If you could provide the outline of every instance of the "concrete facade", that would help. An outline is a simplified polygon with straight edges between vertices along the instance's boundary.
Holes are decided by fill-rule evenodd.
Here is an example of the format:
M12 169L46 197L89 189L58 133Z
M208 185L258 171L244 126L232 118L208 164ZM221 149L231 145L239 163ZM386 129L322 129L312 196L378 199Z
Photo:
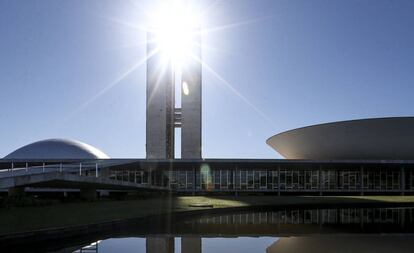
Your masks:
M191 50L193 57L188 57L182 70L182 77L181 114L181 158L186 159L197 159L202 157L202 100L202 76L201 53L201 48L195 44ZM200 36L198 35L194 40L196 44L200 44Z
M29 144L17 149L3 158L6 159L107 159L110 157L102 151L97 148L85 143L76 140L66 139L46 139Z
M188 159L197 159L201 158L201 140L202 136L201 131L202 119L201 115L202 99L202 80L201 49L198 45L194 45L191 49L191 56L188 56L181 70L181 83L176 86L181 86L181 108L175 108L175 81L176 70L172 64L172 60L162 52L153 52L158 49L156 44L150 42L154 41L154 34L148 33L147 54L148 58L147 63L147 86L146 131L146 159L174 159L175 137L175 128L181 128L181 158ZM200 36L197 35L196 41L200 43Z
M352 120L327 123L299 128L280 133L269 138L266 143L287 159L333 160L414 160L414 135L413 131L414 125L414 117L388 117L386 118L376 118Z
M174 155L174 74L171 60L163 57L162 52L155 52L158 46L153 43L147 43L147 54L148 58L147 63L147 77L146 130L146 155L147 159L172 159ZM147 41L153 41L155 35L149 32L147 36Z

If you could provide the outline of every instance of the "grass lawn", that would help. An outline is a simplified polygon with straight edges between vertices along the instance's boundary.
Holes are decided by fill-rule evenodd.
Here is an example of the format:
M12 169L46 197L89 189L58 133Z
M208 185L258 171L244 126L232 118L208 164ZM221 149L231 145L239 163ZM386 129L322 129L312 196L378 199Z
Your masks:
M191 205L204 204L212 205L216 208L255 206L274 206L320 204L370 203L409 203L414 204L414 196L350 196L342 197L289 196L241 196L237 197L229 196L189 196L183 197L178 196L140 200L122 200L124 201L107 200L88 202L54 204L49 206L37 207L24 207L0 208L0 235L44 229L83 225L124 219L144 217L149 215L162 214L173 212L207 209L212 207L191 207Z

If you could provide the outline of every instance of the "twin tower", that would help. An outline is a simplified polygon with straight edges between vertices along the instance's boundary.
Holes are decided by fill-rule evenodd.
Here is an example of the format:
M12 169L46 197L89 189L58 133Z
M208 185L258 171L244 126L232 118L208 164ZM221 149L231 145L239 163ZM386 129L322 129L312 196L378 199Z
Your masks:
M199 34L189 50L189 56L186 56L184 62L179 71L174 64L173 59L166 57L164 52L157 51L157 45L151 42L154 38L155 34L147 33L147 92L146 115L146 159L175 159L175 128L181 128L181 159L200 159L202 155L201 153L202 139L202 119L201 115L202 107L202 73L200 39ZM176 101L175 90L179 84L181 95L181 101Z

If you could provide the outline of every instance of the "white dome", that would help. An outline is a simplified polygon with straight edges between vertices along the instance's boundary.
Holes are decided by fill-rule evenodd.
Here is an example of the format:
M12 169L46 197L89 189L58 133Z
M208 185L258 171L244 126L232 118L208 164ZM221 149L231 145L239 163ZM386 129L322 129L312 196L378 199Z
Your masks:
M73 140L61 139L49 139L32 143L22 147L14 151L8 155L3 158L6 159L108 159L109 157L104 153L100 150L92 146L82 142Z

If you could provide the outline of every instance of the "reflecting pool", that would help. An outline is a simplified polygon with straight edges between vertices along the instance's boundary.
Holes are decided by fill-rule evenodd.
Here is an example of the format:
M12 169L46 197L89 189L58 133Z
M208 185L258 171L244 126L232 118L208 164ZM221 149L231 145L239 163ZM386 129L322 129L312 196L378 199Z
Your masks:
M283 237L217 237L213 238L189 237L170 237L124 238L113 238L104 240L84 247L72 252L98 252L102 253L135 252L142 252L153 253L157 252L194 253L215 253L219 252L234 253L260 252L267 253L332 252L348 253L359 252L413 252L414 241L414 236L388 235L361 235L357 236L345 235L339 236L305 236ZM61 252L71 252L69 251L58 251Z
M123 252L170 253L174 252L178 253L255 252L277 253L290 252L294 253L305 252L403 252L413 252L414 246L414 208L410 207L387 208L375 207L364 208L352 207L344 208L294 209L244 209L235 211L227 210L207 213L203 212L183 216L154 217L150 219L130 220L116 226L91 232L60 241L56 240L36 245L29 245L13 250L32 252L96 252L119 253Z

